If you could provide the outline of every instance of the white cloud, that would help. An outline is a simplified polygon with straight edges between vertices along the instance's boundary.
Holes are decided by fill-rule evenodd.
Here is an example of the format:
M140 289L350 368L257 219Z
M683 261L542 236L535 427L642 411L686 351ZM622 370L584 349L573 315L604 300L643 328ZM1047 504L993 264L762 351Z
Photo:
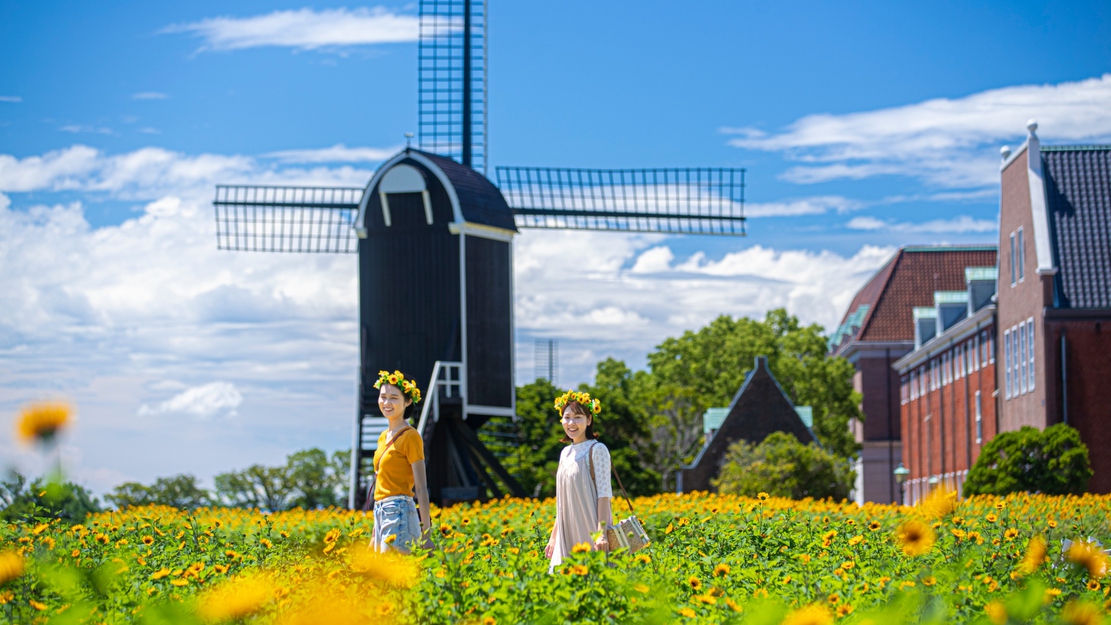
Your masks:
M334 47L416 41L419 34L419 21L417 16L396 13L384 7L377 7L373 9L361 8L350 10L344 8L316 11L309 9L275 11L268 14L245 18L223 17L210 18L191 23L171 25L162 31L169 33L188 33L203 39L201 50L231 50L271 46L310 50Z
M340 163L363 162L376 162L383 161L401 150L400 146L389 148L357 147L349 148L342 144L337 144L328 148L278 151L265 154L262 156L276 159L284 163Z
M771 217L800 216L822 214L832 211L839 213L846 213L863 207L862 202L838 196L817 196L781 202L757 203L746 203L745 208L745 216L750 218Z
M243 401L243 396L232 382L218 381L199 386L191 387L152 407L144 403L136 413L140 416L147 416L165 414L183 414L206 420L220 414L229 417L237 416L237 409Z
M1100 77L1051 85L1024 85L994 89L959 98L939 98L905 106L848 114L817 114L803 117L779 132L767 133L754 128L723 129L738 136L729 143L738 147L782 153L790 159L807 163L790 169L782 176L789 181L805 184L844 178L860 179L883 175L912 176L942 187L978 187L998 184L999 145L1023 141L1027 119L1037 118L1043 138L1049 143L1104 141L1111 139L1111 73Z
M9 96L5 95L0 97L0 102L14 103L18 103L22 102L22 97L18 96Z
M851 219L845 226L850 229L869 231L884 231L914 233L949 234L991 233L998 231L998 222L994 220L975 219L965 214L951 219L941 219L915 223L886 221L870 216L862 216Z
M139 92L132 95L132 100L159 100L168 99L169 96L165 93L161 92Z
M769 309L784 307L807 323L816 322L830 328L836 324L857 288L894 253L894 248L864 247L849 258L829 251L775 250L760 246L746 247L738 240L737 249L713 261L700 252L679 260L667 240L655 235L525 230L515 241L517 357L519 382L532 379L532 338L552 338L560 340L561 382L589 380L597 361L610 355L623 359L632 366L643 366L646 353L665 338L699 328L721 314L762 318Z
M87 133L103 134L108 135L115 134L112 129L105 127L97 127L85 125L73 124L69 124L60 127L58 130L74 134Z

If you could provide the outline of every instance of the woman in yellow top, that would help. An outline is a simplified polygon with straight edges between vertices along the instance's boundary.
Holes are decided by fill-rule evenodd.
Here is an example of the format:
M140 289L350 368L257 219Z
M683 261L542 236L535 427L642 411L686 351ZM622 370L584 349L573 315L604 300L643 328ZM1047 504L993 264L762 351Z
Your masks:
M375 473L373 517L374 521L373 544L375 550L381 552L391 549L408 554L413 547L425 545L430 541L430 511L425 468L423 440L418 432L407 423L421 395L416 383L406 379L399 370L392 373L381 371L375 386L379 391L378 407L389 422L389 427L379 438L373 461ZM414 490L420 509L419 521L413 500Z

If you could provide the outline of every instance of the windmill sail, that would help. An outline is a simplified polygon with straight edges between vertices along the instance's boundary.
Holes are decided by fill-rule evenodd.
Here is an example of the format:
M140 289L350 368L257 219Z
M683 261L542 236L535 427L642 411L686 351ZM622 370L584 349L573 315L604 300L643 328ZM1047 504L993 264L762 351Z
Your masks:
M646 232L676 234L745 235L744 198L744 169L722 168L632 169L579 169L528 167L497 167L498 185L514 213L518 228L582 229L589 230Z
M214 202L218 248L224 250L278 252L356 253L357 241L353 227L363 189L343 187L295 187L218 185Z
M484 174L487 170L486 131L487 58L486 53L486 0L421 0L419 7L418 98L418 142L421 150L449 157Z

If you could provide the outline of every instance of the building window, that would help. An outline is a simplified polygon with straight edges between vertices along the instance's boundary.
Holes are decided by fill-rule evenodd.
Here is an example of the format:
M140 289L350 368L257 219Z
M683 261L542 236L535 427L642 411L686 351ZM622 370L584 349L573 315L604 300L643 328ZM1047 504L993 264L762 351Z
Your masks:
M973 361L973 371L978 371L981 365L981 342L979 336L975 335L970 343Z
M1017 265L1019 282L1023 282L1024 278L1025 255L1024 236L1023 229L1020 227L1017 231L1018 264Z
M1017 283L1016 268L1016 246L1015 233L1010 233L1010 262L1011 284L1012 288Z
M1019 376L1019 389L1022 394L1027 393L1027 339L1025 329L1025 323L1020 323L1017 327L1019 348L1016 353L1019 357L1019 361L1016 370Z
M1028 338L1027 340L1029 353L1028 364L1028 388L1033 391L1035 384L1035 365L1034 331L1033 317L1027 320L1027 328Z
M1004 380L1005 398L1008 399L1012 396L1011 377L1011 335L1009 330L1004 332L1004 344L1003 348L1004 356Z
M964 360L963 347L958 346L956 350L956 378L961 379L964 374Z
M975 412L976 434L976 443L979 444L982 442L983 433L982 424L982 402L981 391L975 391Z
M996 359L994 349L994 328L986 333L986 338L988 359L987 363L994 364Z

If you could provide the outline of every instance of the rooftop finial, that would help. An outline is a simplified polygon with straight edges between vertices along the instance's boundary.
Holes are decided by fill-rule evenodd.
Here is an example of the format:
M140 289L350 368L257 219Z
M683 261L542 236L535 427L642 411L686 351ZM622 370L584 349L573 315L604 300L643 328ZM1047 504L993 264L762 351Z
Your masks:
M1034 135L1038 127L1037 120L1031 119L1027 121L1026 127L1030 135Z
M406 148L409 149L411 145L411 140L414 136L414 133L410 132L405 132L404 135L406 139Z
M1010 157L1011 151L1010 146L1002 146L1000 149L1001 159L1005 160Z

